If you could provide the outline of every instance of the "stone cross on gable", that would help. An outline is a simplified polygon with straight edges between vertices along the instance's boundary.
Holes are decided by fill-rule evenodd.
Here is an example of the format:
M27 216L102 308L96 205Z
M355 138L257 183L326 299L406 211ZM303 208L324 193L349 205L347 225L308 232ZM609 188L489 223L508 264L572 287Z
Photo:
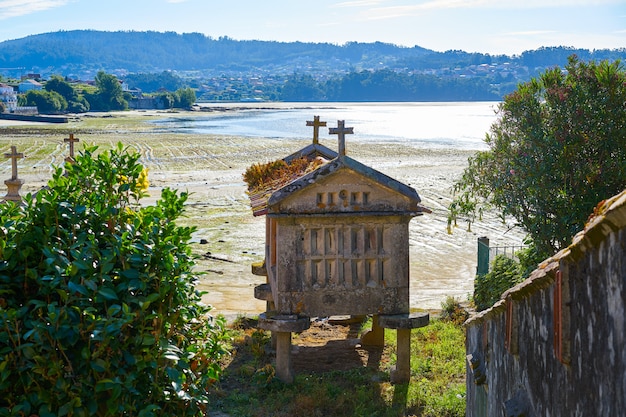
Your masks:
M338 128L329 128L329 134L338 134L338 154L341 156L346 156L345 137L346 134L353 134L353 127L345 127L345 120L337 120Z
M306 121L306 126L312 126L314 131L313 136L313 143L318 145L319 141L319 127L326 127L328 123L324 121L320 121L320 116L314 116L314 120L312 121Z
M78 142L81 140L79 138L75 138L73 134L70 134L69 137L64 139L64 142L69 143L69 157L65 158L66 162L70 162L70 163L74 162L74 143Z
M18 153L16 150L16 146L11 146L11 153L6 153L4 154L6 158L8 158L12 159L12 175L11 180L17 180L18 178L17 165L17 159L25 158L23 153Z

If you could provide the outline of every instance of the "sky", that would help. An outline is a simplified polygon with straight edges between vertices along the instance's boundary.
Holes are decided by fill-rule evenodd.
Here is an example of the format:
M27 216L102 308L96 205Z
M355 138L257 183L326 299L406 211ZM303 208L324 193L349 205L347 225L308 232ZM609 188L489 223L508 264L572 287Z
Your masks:
M493 54L519 55L524 51L542 47L561 46L591 49L613 49L626 47L626 0L343 0L54 0L0 0L0 42L42 33L83 29L110 31L147 31L189 33L196 32L215 38L226 36L238 40L264 40L286 42L295 41L329 43L341 45L347 42L381 42L410 47L418 46L438 51L458 50Z

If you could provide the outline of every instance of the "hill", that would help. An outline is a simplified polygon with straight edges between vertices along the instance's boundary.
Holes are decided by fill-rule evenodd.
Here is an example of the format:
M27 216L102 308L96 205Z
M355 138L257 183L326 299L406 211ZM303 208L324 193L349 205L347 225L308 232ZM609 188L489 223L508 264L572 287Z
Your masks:
M109 71L123 69L129 72L157 72L165 70L187 71L196 70L233 70L242 71L265 67L286 67L292 69L316 67L330 69L346 69L381 62L388 64L404 59L413 59L433 52L420 47L408 48L382 43L350 43L342 46L325 43L278 42L253 40L239 41L226 37L215 39L196 33L179 34L172 32L141 32L129 31L107 32L87 30L46 33L0 43L0 67L23 67L27 69L45 69L52 68L58 71L71 71L102 69Z
M512 56L454 51L437 52L418 46L406 47L378 42L370 43L351 42L343 44L237 40L226 37L216 39L197 33L154 32L75 30L39 34L0 43L0 78L18 78L27 73L39 74L43 80L56 73L74 80L92 80L101 69L125 80L130 88L137 88L147 93L163 90L173 91L184 86L194 87L200 100L236 101L243 100L312 101L443 101L498 100L515 89L518 83L526 81L550 67L566 65L568 56L575 54L582 60L625 60L626 48L615 50L590 50L567 47L546 47Z
M329 72L385 68L408 71L462 67L477 64L490 64L495 61L532 68L565 65L567 56L575 53L582 59L622 59L626 57L626 48L619 50L589 50L564 47L548 47L525 52L518 56L493 55L458 51L437 52L417 46L406 47L378 42L372 43L349 42L343 45L324 43L285 42L250 40L236 40L226 37L216 39L197 33L117 31L74 30L39 34L0 43L0 68L14 68L19 67L41 73L52 72L67 76L74 72L101 70L113 73L117 71L134 72L158 72L166 70L185 71L237 71L244 72L256 69L270 69L286 71Z

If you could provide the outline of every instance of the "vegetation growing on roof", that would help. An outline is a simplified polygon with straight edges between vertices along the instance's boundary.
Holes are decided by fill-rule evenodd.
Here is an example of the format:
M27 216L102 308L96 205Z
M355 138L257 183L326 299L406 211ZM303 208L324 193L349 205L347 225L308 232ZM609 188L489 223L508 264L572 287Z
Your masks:
M265 163L255 163L247 169L243 175L244 180L248 186L248 193L254 194L262 190L270 188L279 188L314 170L323 164L323 159L320 158L310 159L305 156L293 159L289 164L282 159L276 161Z

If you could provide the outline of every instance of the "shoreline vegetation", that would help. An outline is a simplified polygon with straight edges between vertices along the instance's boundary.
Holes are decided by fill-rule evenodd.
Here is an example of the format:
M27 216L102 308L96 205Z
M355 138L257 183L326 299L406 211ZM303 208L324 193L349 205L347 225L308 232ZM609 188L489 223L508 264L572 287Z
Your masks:
M196 269L201 273L199 289L208 292L203 300L213 306L215 314L224 314L230 321L241 315L255 315L265 310L265 303L253 298L254 289L263 279L251 274L251 263L262 261L264 254L264 217L253 218L242 175L254 163L272 161L285 156L309 144L311 139L276 139L172 132L147 122L170 117L187 118L251 109L297 107L314 109L319 107L305 103L237 103L222 105L216 103L201 111L127 111L104 113L91 113L70 117L66 125L0 121L0 147L8 151L13 144L26 157L18 161L19 178L25 180L20 195L33 192L45 185L52 172L52 166L61 166L69 151L63 140L72 134L82 141L75 146L79 152L84 144L94 144L105 150L120 142L141 154L141 163L149 169L150 195L148 202L156 200L164 186L191 192L186 208L186 217L180 221L198 228L191 243L198 258ZM451 234L447 234L447 207L451 200L452 186L467 164L467 158L476 151L439 148L417 148L408 143L360 143L357 134L348 142L348 153L361 162L415 188L422 199L422 204L434 211L410 222L410 243L411 309L438 310L448 295L465 302L472 293L476 261L476 238L486 236L500 245L520 244L523 234L510 224L503 224L494 213L488 213L468 231L465 223L461 221ZM0 161L0 179L10 179L11 165L7 158ZM320 139L327 146L334 150L337 144L331 139Z

